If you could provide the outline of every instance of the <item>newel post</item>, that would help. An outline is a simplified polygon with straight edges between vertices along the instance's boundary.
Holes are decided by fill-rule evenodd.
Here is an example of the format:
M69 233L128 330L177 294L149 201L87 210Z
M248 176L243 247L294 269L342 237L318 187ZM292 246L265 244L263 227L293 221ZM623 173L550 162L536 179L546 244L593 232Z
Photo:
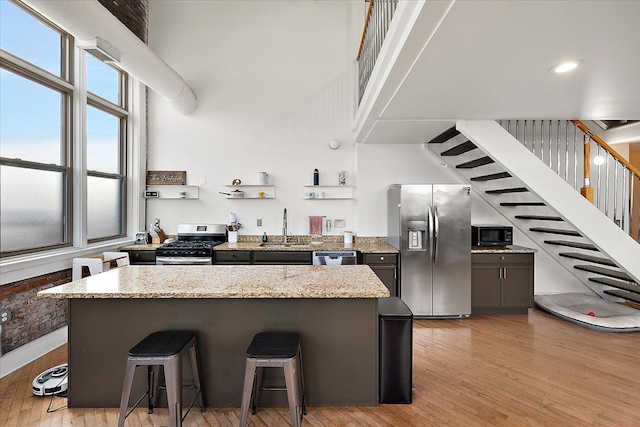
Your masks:
M590 184L590 162L591 164L590 155L590 138L588 135L584 135L583 165L583 182L584 186L580 190L581 193L589 202L593 203L594 199L594 191Z

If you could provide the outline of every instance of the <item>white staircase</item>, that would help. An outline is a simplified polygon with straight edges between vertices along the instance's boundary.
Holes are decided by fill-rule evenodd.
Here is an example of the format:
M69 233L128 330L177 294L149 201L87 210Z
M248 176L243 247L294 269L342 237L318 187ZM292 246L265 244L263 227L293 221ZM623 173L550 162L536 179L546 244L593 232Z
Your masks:
M623 299L640 303L640 245L579 193L513 137L495 121L459 121L456 126L428 142L426 146L459 174L471 182L474 191L519 229L529 237L588 288L602 297L612 300Z

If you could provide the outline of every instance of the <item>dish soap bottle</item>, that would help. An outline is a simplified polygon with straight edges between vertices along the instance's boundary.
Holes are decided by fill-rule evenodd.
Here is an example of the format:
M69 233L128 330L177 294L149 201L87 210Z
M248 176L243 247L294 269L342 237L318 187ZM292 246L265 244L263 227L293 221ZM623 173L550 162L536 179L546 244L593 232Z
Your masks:
M318 169L314 169L313 176L313 185L319 185L319 173Z
M267 242L267 237L266 232L264 232L262 238L262 242Z

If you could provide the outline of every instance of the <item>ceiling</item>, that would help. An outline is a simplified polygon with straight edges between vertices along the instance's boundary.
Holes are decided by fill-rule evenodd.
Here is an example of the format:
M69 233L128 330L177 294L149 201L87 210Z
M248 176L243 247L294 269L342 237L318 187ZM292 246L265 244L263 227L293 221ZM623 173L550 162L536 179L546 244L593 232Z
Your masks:
M543 118L630 120L640 118L640 1L459 1L424 2L416 20L406 32L406 40L398 45L399 52L375 100L370 100L369 112L357 129L357 141L371 143L421 143L454 124L458 119ZM584 61L573 73L557 74L548 70L555 65L570 58Z

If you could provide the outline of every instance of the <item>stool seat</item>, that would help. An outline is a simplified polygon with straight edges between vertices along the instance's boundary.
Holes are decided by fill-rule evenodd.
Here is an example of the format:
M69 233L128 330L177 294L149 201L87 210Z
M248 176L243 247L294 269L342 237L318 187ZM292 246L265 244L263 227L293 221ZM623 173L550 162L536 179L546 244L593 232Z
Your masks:
M247 357L252 358L290 358L296 356L300 343L299 334L291 332L262 332L255 335L247 350Z
M130 357L165 357L175 355L181 352L195 335L194 331L184 330L171 330L169 331L160 331L152 333L145 338L131 349L128 353Z

